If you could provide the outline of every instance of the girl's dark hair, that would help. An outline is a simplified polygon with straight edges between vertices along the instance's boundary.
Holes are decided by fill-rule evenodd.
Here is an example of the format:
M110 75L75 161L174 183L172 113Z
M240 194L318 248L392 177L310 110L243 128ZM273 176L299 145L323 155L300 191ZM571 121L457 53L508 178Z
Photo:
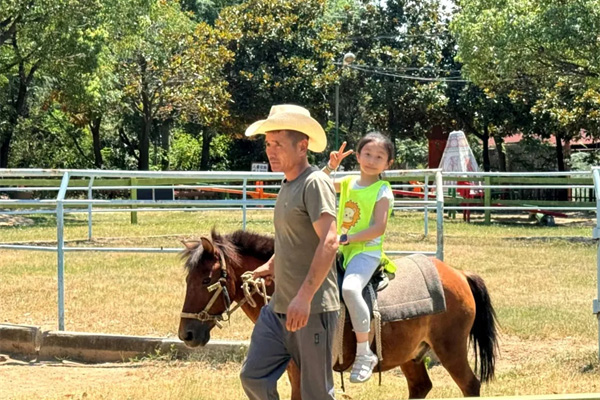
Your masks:
M381 142L387 152L388 156L388 162L394 160L394 149L393 145L391 141L388 137L377 131L374 131L369 133L360 139L357 145L357 153L359 154L364 146L369 143L374 142Z

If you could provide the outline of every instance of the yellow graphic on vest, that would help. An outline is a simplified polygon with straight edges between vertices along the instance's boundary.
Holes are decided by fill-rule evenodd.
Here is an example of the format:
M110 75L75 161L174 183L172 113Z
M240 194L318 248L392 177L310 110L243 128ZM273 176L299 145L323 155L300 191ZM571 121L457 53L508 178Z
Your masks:
M341 227L341 233L346 234L360 219L360 213L361 215L360 209L357 203L351 200L350 200L345 203L344 208L343 215L343 219Z

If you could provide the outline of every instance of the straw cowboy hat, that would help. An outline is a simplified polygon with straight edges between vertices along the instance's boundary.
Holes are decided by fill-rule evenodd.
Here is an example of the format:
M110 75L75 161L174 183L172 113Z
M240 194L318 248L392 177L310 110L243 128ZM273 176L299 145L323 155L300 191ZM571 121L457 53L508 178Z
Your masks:
M259 134L265 134L266 132L284 130L294 130L303 133L309 137L308 149L314 152L321 152L325 150L327 143L325 132L319 123L310 116L310 112L305 108L295 105L289 105L278 105L272 106L268 118L264 120L259 120L248 127L245 132L245 136L253 136Z

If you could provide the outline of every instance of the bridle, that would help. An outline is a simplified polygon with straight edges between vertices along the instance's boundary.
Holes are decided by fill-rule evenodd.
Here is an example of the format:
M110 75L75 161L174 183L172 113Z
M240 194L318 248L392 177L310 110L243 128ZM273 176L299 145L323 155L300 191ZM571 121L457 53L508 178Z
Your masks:
M195 313L181 312L180 317L182 318L198 320L202 322L214 322L217 327L223 328L221 322L226 322L230 321L231 314L247 302L253 307L256 307L256 303L252 297L255 293L260 293L267 305L269 298L266 292L266 286L262 278L252 279L252 272L245 273L242 277L244 281L242 287L244 294L244 298L239 301L236 305L232 307L231 299L227 287L227 277L228 279L227 265L222 251L219 251L220 257L220 266L221 276L217 282L207 287L208 292L215 292L202 311ZM226 310L220 314L210 314L209 311L222 293L225 302Z
M198 313L193 313L181 312L180 317L182 318L195 319L204 322L214 322L217 327L222 328L222 324L219 322L225 322L229 321L231 313L238 307L231 309L231 302L229 293L227 287L227 281L228 275L225 258L224 257L222 251L220 251L220 266L221 276L217 282L207 287L208 292L215 292L203 310ZM225 302L226 310L220 314L210 314L209 311L222 293Z

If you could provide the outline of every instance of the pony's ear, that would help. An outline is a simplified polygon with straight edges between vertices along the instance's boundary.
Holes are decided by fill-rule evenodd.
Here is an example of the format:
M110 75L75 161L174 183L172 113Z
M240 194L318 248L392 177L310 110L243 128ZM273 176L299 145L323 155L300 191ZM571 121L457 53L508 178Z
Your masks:
M204 251L210 254L214 254L214 246L211 240L205 237L201 237L201 241Z
M200 243L199 241L182 241L181 243L184 245L187 250L192 251L199 247Z

